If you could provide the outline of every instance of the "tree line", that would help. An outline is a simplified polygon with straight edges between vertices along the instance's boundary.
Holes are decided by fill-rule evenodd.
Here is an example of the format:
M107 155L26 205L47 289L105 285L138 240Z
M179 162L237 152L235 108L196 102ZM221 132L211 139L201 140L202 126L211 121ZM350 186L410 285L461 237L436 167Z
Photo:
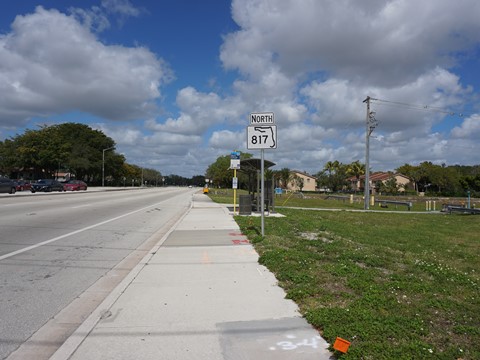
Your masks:
M471 196L480 197L480 165L455 165L449 166L445 164L439 165L426 161L416 165L405 164L395 169L392 174L399 173L408 177L412 180L408 187L402 191L413 194L423 192L428 195L437 196L465 196L469 191ZM365 174L365 164L358 160L345 164L338 161L328 161L314 176L317 180L317 187L321 189L327 189L334 192L340 192L350 189L350 179L360 180ZM213 180L214 184L219 187L231 188L233 172L230 168L230 155L219 156L207 169L206 177ZM274 179L276 186L286 187L286 184L295 183L298 188L302 189L301 178L295 178L291 169L283 168L279 170L265 170L265 179ZM380 192L394 194L400 190L395 181L392 179L380 184ZM242 189L247 187L248 179L246 174L238 171L239 185ZM251 158L253 154L241 153L241 161ZM370 173L375 172L370 168Z
M60 172L71 173L77 179L85 180L92 185L101 185L103 173L105 185L140 186L143 178L143 184L152 185L162 183L162 174L154 169L142 168L136 165L127 163L124 156L115 151L115 141L101 131L92 129L87 125L76 123L65 123L50 126L45 125L36 130L27 129L23 134L19 134L0 142L0 174L12 178L23 178L29 180L34 180L42 178L56 178Z

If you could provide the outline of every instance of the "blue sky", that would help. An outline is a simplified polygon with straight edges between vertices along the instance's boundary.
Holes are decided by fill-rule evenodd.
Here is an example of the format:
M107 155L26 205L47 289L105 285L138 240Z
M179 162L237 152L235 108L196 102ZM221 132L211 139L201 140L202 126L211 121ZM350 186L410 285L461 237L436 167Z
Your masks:
M426 161L442 164L480 164L480 116L479 112L480 66L480 2L473 0L454 2L450 0L364 0L240 0L236 1L204 0L92 0L72 1L23 0L19 2L4 2L0 7L0 140L42 124L53 124L71 121L85 123L104 132L116 141L118 150L130 163L188 177L200 174L218 157L234 150L246 151L246 129L250 112L274 112L278 130L277 149L266 151L266 158L277 163L276 170L284 167L313 173L320 171L327 161L338 160L345 163L365 160L365 105L362 101L368 96L385 101L372 101L378 125L371 137L370 163L373 170L392 170L405 163L416 164ZM258 151L248 151L259 157Z

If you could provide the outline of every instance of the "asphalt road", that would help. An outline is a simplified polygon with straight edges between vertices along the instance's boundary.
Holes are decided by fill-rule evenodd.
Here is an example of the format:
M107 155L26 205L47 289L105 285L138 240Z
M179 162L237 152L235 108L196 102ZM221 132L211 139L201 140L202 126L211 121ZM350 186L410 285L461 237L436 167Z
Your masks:
M101 192L57 193L28 196L0 196L0 359L28 357L28 352L34 353L36 359L47 358L52 353L108 294L111 289L122 279L188 209L195 189L179 188L155 188L147 189ZM35 346L40 344L45 354L36 353ZM93 289L89 296L85 298L86 289Z

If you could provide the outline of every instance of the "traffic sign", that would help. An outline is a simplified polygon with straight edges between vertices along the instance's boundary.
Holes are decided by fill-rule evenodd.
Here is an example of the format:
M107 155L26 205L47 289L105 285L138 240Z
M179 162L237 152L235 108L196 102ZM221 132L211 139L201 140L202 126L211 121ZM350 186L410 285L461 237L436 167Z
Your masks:
M247 149L251 150L254 149L277 149L277 129L276 125L251 125L247 127Z
M274 113L272 112L264 112L260 113L251 113L250 116L250 124L253 125L271 125L275 124L274 117Z
M240 160L238 159L231 159L230 165L230 169L240 170Z

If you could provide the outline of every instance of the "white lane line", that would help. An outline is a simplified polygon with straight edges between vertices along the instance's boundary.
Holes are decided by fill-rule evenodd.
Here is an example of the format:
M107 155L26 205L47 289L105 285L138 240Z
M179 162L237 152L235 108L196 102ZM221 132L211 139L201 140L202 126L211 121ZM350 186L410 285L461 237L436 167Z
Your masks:
M82 205L71 207L71 209L76 209L86 207L92 206L92 204L84 204L86 205Z
M5 204L1 204L0 207L14 206L18 206L33 205L38 204L38 202L32 202L28 203L15 203Z
M125 217L145 210L160 204L164 201L130 212L96 224L88 226L84 228L59 236L25 248L17 250L13 252L0 256L0 261L11 257L25 252L39 247L45 245L49 244L62 239L91 229Z

